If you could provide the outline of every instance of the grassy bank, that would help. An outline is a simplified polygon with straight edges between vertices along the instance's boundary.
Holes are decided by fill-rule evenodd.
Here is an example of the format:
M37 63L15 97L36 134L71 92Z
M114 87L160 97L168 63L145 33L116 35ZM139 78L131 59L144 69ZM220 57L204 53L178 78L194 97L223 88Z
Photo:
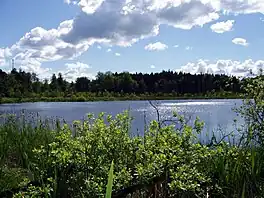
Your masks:
M85 122L75 121L72 127L54 122L42 121L35 118L35 126L25 117L4 119L0 126L0 197L104 197L105 194L109 168L113 160L114 164L114 176L112 197L207 197L263 197L264 177L264 151L261 145L253 146L253 140L244 137L240 145L232 145L226 142L213 142L209 145L203 145L198 142L194 134L200 133L203 126L202 122L196 119L194 129L186 124L182 117L175 115L175 120L182 126L177 129L173 126L164 126L156 121L150 123L143 137L131 137L130 132L131 120L127 112L113 117L101 114L97 119L90 114Z
M70 96L48 97L32 97L10 98L1 98L0 103L0 104L9 103L14 103L35 102L80 102L101 101L117 101L138 100L174 100L195 99L239 99L243 98L243 95L235 94L218 94L196 95L185 95L181 96L172 94L164 95L141 95L129 94L121 96L115 95L110 95L100 96L85 94L77 94L79 95L68 97Z

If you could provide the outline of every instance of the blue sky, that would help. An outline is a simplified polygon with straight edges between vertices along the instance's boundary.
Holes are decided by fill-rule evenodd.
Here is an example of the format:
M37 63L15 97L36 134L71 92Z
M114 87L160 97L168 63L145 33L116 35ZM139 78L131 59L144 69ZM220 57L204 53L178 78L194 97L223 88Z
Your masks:
M48 77L53 73L61 72L69 81L81 76L94 77L98 71L106 71L155 72L166 70L173 70L194 73L206 72L211 73L223 73L240 76L248 75L250 69L256 74L260 68L264 68L263 48L264 44L264 0L213 0L188 0L184 1L176 0L56 0L35 1L29 0L19 1L15 0L0 0L0 69L10 70L10 60L15 58L15 66L38 74L42 78Z

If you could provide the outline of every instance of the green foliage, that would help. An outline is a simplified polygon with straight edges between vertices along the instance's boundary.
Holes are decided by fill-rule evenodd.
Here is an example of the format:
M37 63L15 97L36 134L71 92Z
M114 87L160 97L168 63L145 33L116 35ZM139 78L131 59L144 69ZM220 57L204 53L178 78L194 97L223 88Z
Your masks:
M27 190L23 192L19 192L14 194L13 197L14 198L22 198L20 197L27 198L35 198L44 197L46 198L51 197L51 193L52 189L50 185L44 186L45 187L40 187L29 185L27 188Z
M245 134L244 134L247 138L247 142L249 143L253 140L258 141L256 142L264 146L264 113L263 115L264 109L264 76L260 76L256 78L247 80L250 81L246 84L244 89L246 90L247 96L242 107L236 110L243 117L244 117L247 125L246 128L247 129Z
M168 71L163 71L159 73L144 74L140 73L132 74L127 72L117 73L108 72L104 73L99 72L95 79L91 80L86 77L78 77L75 82L67 82L60 72L57 77L54 73L49 80L40 81L35 73L27 73L21 70L14 69L9 73L0 70L0 97L4 97L2 103L8 102L45 101L72 101L82 101L105 100L128 100L132 99L135 100L139 99L143 100L154 99L196 98L238 98L243 92L241 86L245 80L240 80L234 77L230 77L223 75L217 75L203 74L195 75L179 73Z
M18 168L10 168L5 166L0 169L0 187L1 191L7 191L14 188L21 187L25 186L30 180L29 176L26 169Z

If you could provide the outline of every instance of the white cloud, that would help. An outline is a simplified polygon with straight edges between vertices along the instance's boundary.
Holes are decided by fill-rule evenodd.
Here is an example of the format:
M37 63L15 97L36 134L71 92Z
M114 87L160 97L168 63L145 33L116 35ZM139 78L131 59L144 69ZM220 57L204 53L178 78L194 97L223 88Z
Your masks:
M14 66L19 69L20 68L25 71L28 72L33 72L37 74L38 74L39 78L42 79L49 77L51 69L52 68L45 68L41 67L41 63L38 59L34 58L31 58L33 52L31 51L33 50L29 50L26 52L20 52L18 53L14 56L12 56L12 53L11 53L13 49L5 48L6 49L0 48L0 66L3 66L3 69L6 71L10 71L11 69L11 60L14 59Z
M64 64L66 65L68 69L77 69L75 68L80 69L87 69L91 68L89 65L81 62L78 62L74 63L68 63Z
M0 48L0 66L4 65L5 64L5 60L4 49Z
M154 51L160 51L165 50L169 47L167 45L160 42L155 42L157 43L151 43L145 46L145 50Z
M160 25L168 25L175 28L186 29L190 29L194 27L202 27L206 24L215 21L223 14L241 14L260 13L264 14L264 0L253 1L243 0L218 0L214 1L208 0L188 0L184 1L180 0L63 0L68 4L78 6L80 11L73 19L62 21L57 28L47 30L41 27L35 27L27 33L16 43L10 47L10 51L11 57L15 57L17 61L23 63L28 62L32 63L31 69L37 70L41 73L44 68L40 67L43 62L60 60L61 59L74 59L89 49L90 45L97 44L117 45L125 47L130 46L142 39L158 35ZM0 58L0 64L7 63L7 56ZM221 32L227 30L227 27L222 29L218 27L216 31ZM240 41L239 43L246 46L247 42Z
M233 43L237 45L248 46L249 44L246 39L240 38L234 38L232 41Z
M172 47L177 48L179 47L179 45L175 45Z
M258 74L258 73L261 68L264 69L264 60L260 60L254 61L250 59L243 61L245 62L230 60L218 60L215 62L211 62L208 60L202 60L202 59L195 62L188 63L176 71L181 71L187 73L196 74L203 73L220 74L224 74L238 76L242 77L249 76L251 70L254 74Z
M115 53L115 56L121 56L121 54L119 53Z
M78 4L81 7L82 11L88 14L93 14L101 5L104 1L105 0L80 0Z
M214 8L209 4L205 4L200 1L185 1L187 2L182 1L178 6L169 6L164 8L159 11L158 16L159 20L163 23L170 25L176 28L184 29L188 30L194 27L194 26L198 26L202 27L202 26L219 18L219 14L215 12Z
M52 61L62 59L70 59L78 56L88 49L92 42L82 42L75 45L68 43L66 43L60 39L59 40L58 36L67 32L66 27L71 23L68 21L64 21L66 22L61 23L58 29L46 30L40 27L36 27L29 32L24 35L16 44L11 47L11 52L13 57L20 53L26 53L31 52L30 58L35 58L41 61Z
M176 28L189 29L195 26L203 26L203 25L219 18L219 15L211 4L203 1L196 0L184 1L166 0L162 1L154 0L128 0L124 1L114 0L81 0L78 4L81 8L82 12L73 21L72 27L70 31L67 35L62 36L63 40L70 43L77 43L83 40L96 39L102 39L106 42L122 46L129 46L139 40L151 36L156 36L159 32L159 26L162 24L170 25ZM91 10L87 12L86 9Z
M219 2L218 6L219 7L217 8L224 12L222 13L229 14L231 13L236 14L245 14L260 13L264 14L264 1L262 0L224 0L218 1L220 0L216 1Z
M218 33L222 33L226 32L231 31L235 21L233 20L228 20L224 22L219 22L215 24L211 25L211 27L212 31Z
M189 0L185 1L173 0L128 0L124 1L114 0L79 0L77 4L82 11L73 21L72 27L67 35L62 36L63 40L70 43L77 43L83 40L96 40L100 39L106 42L122 46L129 46L141 39L151 36L156 36L159 32L159 25L166 24L177 28L186 29L190 29L196 26L201 27L210 22L217 20L222 13L227 14L231 13L235 14L264 13L264 1L262 0L255 1L241 0L218 0L214 1L208 0ZM216 31L221 32L226 31L229 27L215 27ZM73 2L72 0L68 0L67 2ZM223 26L224 24L219 25Z
M156 68L155 65L151 65L150 67L151 69L155 69Z
M105 0L63 0L66 2L64 3L78 5L82 10L84 12L88 14L93 14L101 5Z
M94 79L95 77L89 70L91 67L87 64L80 62L78 62L74 63L65 63L66 69L58 72L58 73L62 73L63 77L69 82L74 81L79 77L87 77L91 79Z
M102 49L102 48L99 44L97 47L98 49Z
M51 75L52 71L52 69L50 68L45 68L41 67L41 63L38 61L34 59L26 59L24 60L20 60L15 62L16 64L16 68L20 68L24 71L29 72L33 72L37 74L40 79L45 79L45 78L49 79Z
M186 46L185 49L186 51L190 51L194 48L190 46Z
M11 61L11 53L9 48L0 48L0 66L7 66L9 61Z
M14 57L15 68L24 70L24 71L28 72L32 72L37 74L40 79L49 78L50 78L51 73L49 73L53 70L50 68L46 68L42 67L42 64L40 60L35 58L31 58L33 52L29 50L26 52L21 52L17 54ZM11 58L8 59L11 64Z
M16 64L15 66L29 72L34 72L40 75L45 74L52 69L49 68L44 68L41 66L43 62L54 61L62 59L73 59L81 54L89 48L89 46L93 44L92 42L83 41L75 45L62 41L59 37L60 35L65 34L69 31L69 27L71 23L71 20L69 20L61 23L57 29L46 30L40 27L33 28L30 32L26 33L20 40L9 48L5 48L5 59L9 59L14 58Z

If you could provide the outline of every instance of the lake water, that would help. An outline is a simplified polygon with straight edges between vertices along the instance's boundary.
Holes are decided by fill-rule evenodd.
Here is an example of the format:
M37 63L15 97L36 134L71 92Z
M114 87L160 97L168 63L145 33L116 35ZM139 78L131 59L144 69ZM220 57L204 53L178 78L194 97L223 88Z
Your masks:
M129 109L131 115L134 119L132 123L132 132L143 135L145 123L157 118L156 110L150 105L148 101L112 101L110 102L48 102L27 103L15 104L4 104L0 105L0 114L8 112L11 113L17 113L22 111L20 110L25 110L29 112L37 113L44 118L49 118L54 117L63 119L70 124L74 120L85 119L87 114L92 113L96 115L101 112L105 112L109 114L115 115ZM233 120L237 119L239 124L242 123L242 119L237 116L233 109L234 107L238 107L242 104L242 100L226 100L186 100L152 101L158 108L162 119L170 119L173 111L175 111L187 117L191 125L197 116L206 123L203 132L199 137L204 141L210 138L212 131L216 131L220 127L222 132L229 132L235 129ZM218 131L216 136L221 136Z

